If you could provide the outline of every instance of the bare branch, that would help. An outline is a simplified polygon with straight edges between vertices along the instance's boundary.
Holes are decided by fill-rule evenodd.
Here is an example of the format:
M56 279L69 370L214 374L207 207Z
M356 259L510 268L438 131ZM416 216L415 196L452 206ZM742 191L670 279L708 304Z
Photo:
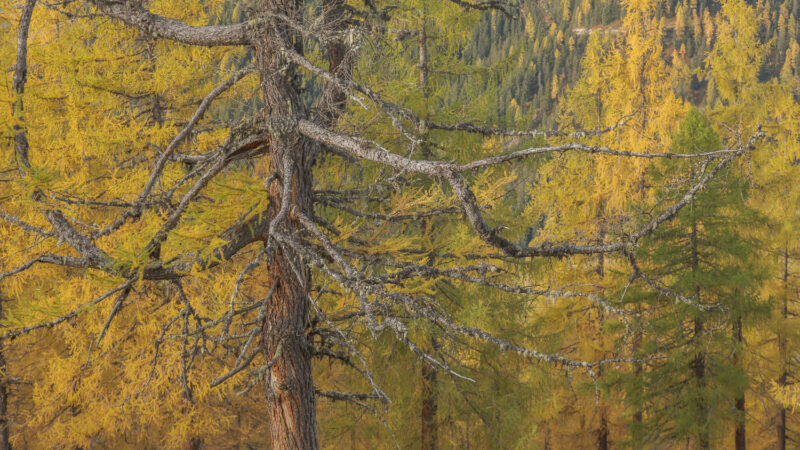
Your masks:
M53 320L35 325L26 327L3 334L0 339L14 338L27 333L44 328L50 328L72 319L76 317L88 308L97 304L116 293L129 288L135 280L133 279L128 279L120 285L114 288L97 298L81 306L69 313Z
M149 196L157 180L160 176L167 161L179 145L189 136L196 125L204 115L214 100L237 82L253 71L253 67L249 66L236 72L223 82L216 86L202 101L188 122L184 127L172 140L164 151L152 170L150 178L139 197L139 202Z
M57 234L49 231L44 230L31 224L27 223L16 217L9 214L4 213L0 210L0 219L18 226L20 228L25 231L37 234L43 237L57 237Z
M104 325L95 343L95 346L98 347L105 336L114 318L120 310L130 291L130 287L123 290L120 294L117 300L113 306L111 311L108 316Z
M445 176L460 200L468 220L481 239L487 243L501 250L510 257L563 257L569 255L603 253L619 251L630 244L622 242L600 245L586 245L564 244L548 246L530 247L522 247L498 235L498 230L490 228L484 219L477 204L477 200L459 173L450 172Z
M518 151L505 155L495 156L475 161L458 166L458 171L472 170L528 157L538 155L549 153L562 153L570 151L576 151L589 154L600 154L614 156L653 159L659 158L668 159L697 159L705 157L717 157L732 154L737 154L739 150L724 149L710 152L690 154L666 153L641 153L615 150L605 147L592 146L581 144L568 144L559 146L545 147L538 147L530 148Z
M221 46L246 45L250 43L247 33L247 24L243 23L223 26L189 26L179 21L154 14L145 9L135 2L125 1L97 0L89 0L89 2L97 7L106 16L119 20L128 25L138 29L155 37L168 39L191 45L210 46Z
M740 154L742 150L722 150L700 154L642 153L615 150L604 147L598 147L581 144L570 144L548 147L530 148L506 155L491 157L462 164L428 160L415 160L395 154L374 141L331 131L306 120L299 120L298 125L299 131L305 136L322 143L340 148L351 153L357 157L381 164L400 170L432 176L445 176L449 173L458 173L500 164L506 162L531 156L552 153L560 153L570 151L576 151L591 154L604 154L612 156L646 158L689 158L720 157Z

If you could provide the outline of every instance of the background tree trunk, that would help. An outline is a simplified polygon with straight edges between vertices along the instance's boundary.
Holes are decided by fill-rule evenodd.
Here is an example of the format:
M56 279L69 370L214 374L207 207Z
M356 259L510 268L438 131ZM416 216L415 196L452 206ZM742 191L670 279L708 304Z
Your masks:
M438 448L437 437L438 433L436 420L437 402L437 396L436 392L437 382L437 370L423 361L421 370L422 372L422 390L421 413L421 448L424 450L434 450Z
M598 450L608 450L609 446L609 432L607 414L607 410L604 399L601 397L598 402L598 407L600 411L600 422L598 432L597 446ZM598 261L596 269L598 276L602 279L605 275L605 255L601 252L598 256ZM602 245L605 239L605 232L601 224L600 235L597 244ZM604 320L603 310L598 307L599 317L598 321L601 327ZM598 377L602 377L602 365L598 369ZM602 221L602 213L598 211L598 218ZM602 339L602 332L598 331L598 339ZM602 212L602 203L599 209Z
M699 390L705 390L705 374L706 370L705 363L706 356L704 350L698 350L695 358L693 362L693 374L696 381L696 388ZM690 238L691 240L691 266L693 273L697 273L699 269L698 238L698 224L693 219ZM699 349L703 347L701 341L704 331L704 324L701 317L697 317L694 321L694 339ZM697 399L698 416L698 420L705 422L707 413L707 408L702 394ZM704 449L709 448L709 437L707 429L703 429L697 437L697 448ZM700 291L700 286L696 285L695 292L697 302L701 304ZM690 205L691 211L695 208L694 199L692 199ZM694 178L694 169L691 174Z
M788 280L789 276L788 267L789 258L788 251L785 247L783 257L783 271L781 279L782 280L783 294L782 317L784 327L788 316ZM778 384L782 387L786 386L788 379L788 360L786 339L780 331L778 337L779 352L781 359L781 374L778 380ZM780 450L786 450L786 408L780 404L777 420L777 448Z
M5 342L0 339L0 374L2 374L2 379L0 379L0 450L10 450L11 448L9 437L8 399L8 368L6 362L4 353L5 347ZM0 293L0 319L5 318L4 305L5 298Z
M735 446L736 450L746 450L746 426L745 393L744 389L735 400L735 407L740 416L736 422L735 427ZM734 356L734 365L738 365L742 364L741 357L743 342L742 317L737 316L734 325L734 333L737 344L737 350Z
M421 449L426 450L434 450L438 448L438 433L436 416L437 412L437 369L424 361L421 365L421 404L420 415ZM428 100L430 92L430 87L428 83L428 45L426 25L427 17L427 9L424 5L419 30L419 55L418 59L419 79L419 87L422 93L424 110L422 114L425 120L429 120ZM422 143L422 155L426 158L431 158L431 148L428 134L424 133L421 137ZM428 352L432 354L436 351L436 342L432 337L429 342ZM434 264L433 256L429 256L427 263L430 267ZM427 218L422 223L424 229L427 225Z

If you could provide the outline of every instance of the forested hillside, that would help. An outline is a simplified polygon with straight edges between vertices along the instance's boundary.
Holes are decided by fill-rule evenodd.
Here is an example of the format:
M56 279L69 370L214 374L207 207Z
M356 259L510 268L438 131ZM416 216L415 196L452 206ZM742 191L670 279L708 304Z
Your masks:
M800 182L800 1L610 0L97 0L75 1L0 0L2 137L0 148L0 448L545 448L795 448L800 443Z
M525 126L556 125L553 115L559 91L573 85L580 76L581 62L590 34L615 35L627 32L621 21L625 12L625 6L617 1L548 2L523 1L513 17L496 13L484 15L473 33L472 40L463 53L467 60L481 67L490 68L484 87L494 92L497 100L497 120L510 126L519 123ZM663 30L664 58L686 67L686 72L676 86L676 91L685 99L698 106L712 105L717 97L712 85L711 92L701 70L705 56L714 46L716 30L714 19L719 12L722 3L699 0L689 2L671 1L659 2L655 7L655 16ZM759 77L763 80L778 79L788 84L797 84L797 74L800 69L800 50L798 30L799 2L767 2L752 4L758 16L759 41L771 44L765 49L768 53L760 69ZM453 95L459 95L459 82L455 81Z

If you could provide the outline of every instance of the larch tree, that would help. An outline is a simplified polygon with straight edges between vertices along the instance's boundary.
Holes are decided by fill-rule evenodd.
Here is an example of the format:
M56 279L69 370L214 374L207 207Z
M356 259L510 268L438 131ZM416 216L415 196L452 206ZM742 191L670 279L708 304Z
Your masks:
M561 101L561 123L580 129L612 127L624 116L624 125L613 132L594 137L593 144L636 148L648 153L669 151L670 132L685 108L684 102L673 94L668 65L664 58L662 39L664 31L655 14L657 2L644 0L625 2L626 14L622 25L627 32L616 36L597 33L590 36L582 63L582 75L572 90ZM533 199L526 212L529 216L544 215L542 226L535 238L537 242L580 238L601 243L634 232L641 218L633 219L632 211L652 196L652 186L644 182L652 162L646 159L619 160L603 157L589 159L567 154L551 158L543 164L538 174L539 181L531 187ZM634 307L629 311L615 299L610 303L596 303L589 307L583 302L567 302L562 316L554 315L552 323L563 327L562 334L583 352L584 358L597 359L632 351L630 344L619 346L615 323L629 323L638 315ZM551 283L582 285L584 292L603 296L633 282L627 260L623 254L616 256L602 253L563 261L546 275ZM624 403L613 389L603 389L599 402L597 393L588 391L581 397L582 407L574 409L582 425L580 436L570 436L571 440L582 439L583 445L596 444L598 448L607 448L614 443L614 434L624 434L629 415L637 415L616 407ZM635 347L642 331L626 325L624 330L625 338ZM558 181L570 176L576 179L567 186ZM561 324L572 323L574 328ZM605 379L601 385L610 385Z
M748 400L748 415L766 416L767 428L762 446L786 448L793 438L788 429L794 410L786 406L797 404L796 389L792 384L795 363L794 350L798 337L795 331L793 310L798 298L796 275L797 245L800 240L796 223L799 218L797 184L786 180L797 178L800 149L796 137L800 112L796 98L796 83L782 71L780 83L776 80L762 81L759 72L768 61L766 56L774 42L762 43L758 40L761 21L757 9L741 1L729 1L724 4L717 18L717 48L706 57L707 76L718 94L709 112L710 117L722 123L736 124L736 133L745 133L761 123L773 138L763 152L754 154L740 170L746 175L751 192L751 206L769 220L768 225L754 232L760 244L757 253L764 261L770 262L771 280L762 284L762 296L771 301L773 317L762 326L751 328L744 337L750 348L746 353L752 355L747 371L751 379L752 402ZM752 442L749 428L747 440Z
M758 323L767 316L768 306L757 297L766 273L758 259L747 257L755 253L757 246L751 232L764 223L756 211L747 204L749 193L742 177L736 177L729 169L668 225L653 233L631 259L654 280L658 280L663 291L642 293L635 289L630 290L627 297L632 304L643 303L648 311L648 327L654 331L645 335L639 353L666 354L663 360L654 359L636 376L621 377L621 382L627 384L631 399L644 404L644 420L634 436L636 446L670 442L676 444L690 438L697 448L708 448L711 443L726 441L725 432L730 424L734 424L738 449L745 436L744 394L748 386L744 357L743 326ZM697 110L692 109L682 123L672 142L677 152L703 152L720 145L719 137ZM673 178L676 172L686 174L677 164L665 164L651 176ZM664 292L679 296L680 301Z
M494 330L469 315L461 317L432 294L432 284L443 279L465 293L475 288L530 299L575 299L609 306L600 293L537 286L529 265L554 258L629 253L639 242L679 214L730 163L754 148L762 134L755 132L732 148L683 155L651 148L608 148L591 139L619 130L628 111L609 108L604 124L573 132L502 129L473 124L474 118L442 123L409 106L420 99L370 76L386 43L408 33L403 14L418 2L261 0L243 2L229 15L224 1L89 1L54 4L25 0L19 9L3 2L4 21L16 24L15 52L2 51L13 70L5 98L6 143L3 147L2 244L0 287L3 291L5 386L12 380L13 362L32 350L42 358L25 357L31 402L48 407L21 406L41 432L62 445L120 444L130 438L198 448L208 436L250 422L268 422L273 448L318 448L317 397L350 402L380 415L375 406L391 401L370 368L365 341L392 338L432 368L456 379L466 377L452 364L459 359L429 347L430 329L456 349L470 343L491 346L527 359L595 375L604 364L634 362L631 358L612 356L585 361L567 351L536 351L537 340L506 330ZM675 203L660 206L649 218L627 213L630 232L602 238L566 230L558 242L517 243L525 230L505 230L516 222L497 206L524 160L564 153L626 161L618 169L622 178L634 159L687 158L702 160L708 170L676 187ZM431 21L490 10L513 17L516 12L511 2L446 0L425 3ZM332 360L360 378L335 391L336 377L314 379L315 360ZM506 152L497 142L507 138L555 138L564 142ZM406 77L426 64L411 57L383 70L385 79ZM451 235L437 246L422 245L434 220ZM490 311L503 296L461 299ZM69 426L83 416L81 431ZM423 151L433 141L437 151Z

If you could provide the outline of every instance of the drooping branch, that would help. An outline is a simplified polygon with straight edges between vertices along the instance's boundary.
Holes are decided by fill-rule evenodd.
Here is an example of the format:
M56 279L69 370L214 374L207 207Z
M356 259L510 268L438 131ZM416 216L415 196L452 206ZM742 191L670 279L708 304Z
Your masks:
M640 278L649 286L657 292L674 300L688 305L703 311L709 311L715 309L725 310L724 306L720 304L716 305L706 305L698 303L697 298L691 298L669 289L650 277L642 271L633 253L631 252L625 252L633 272L633 277Z
M359 211L340 202L325 198L317 198L317 201L322 204L348 213L354 216L370 219L392 222L397 221L401 221L418 220L423 218L440 216L450 214L455 214L460 213L460 209L456 208L437 208L425 211L421 211L416 213L400 214L386 214L364 211Z
M98 347L102 341L106 334L113 320L122 308L122 307L130 292L132 288L128 287L123 289L109 314L99 335L95 342L95 346Z
M474 195L460 174L454 172L450 172L445 175L450 185L460 200L468 221L481 239L490 245L499 249L509 256L521 258L528 257L563 257L569 255L605 253L618 251L630 244L624 242L611 243L602 245L578 245L569 243L549 246L525 247L516 244L500 236L497 229L489 226L484 219Z
M633 360L621 358L611 358L593 362L577 361L560 355L543 353L532 349L512 344L481 329L465 326L452 320L426 302L422 302L404 293L387 291L376 279L366 279L346 261L327 237L310 219L299 213L295 212L301 223L312 236L319 240L325 250L344 273L330 271L320 257L285 235L275 236L303 254L337 281L356 295L376 295L404 307L415 317L426 319L454 335L467 336L496 346L502 350L510 350L529 358L567 367L583 368L591 373L593 368L604 364L629 362ZM462 376L454 372L443 362L421 350L408 336L409 331L405 324L393 317L387 317L378 325L376 331L389 327L408 348L429 364L439 367L460 377ZM367 315L373 314L367 311Z
M388 261L384 259L378 262L387 266L399 268L400 270L380 278L388 282L394 282L407 279L413 276L420 276L428 278L447 278L515 294L526 295L549 298L584 298L598 304L608 312L624 316L631 315L629 311L622 310L611 305L608 300L598 295L594 294L564 289L544 289L527 286L506 284L491 280L486 277L471 275L470 272L487 273L496 273L501 271L497 266L485 264L441 269L431 266L395 261ZM376 258L371 258L371 262L375 262Z
M393 153L376 142L363 138L350 136L330 131L309 121L301 120L298 124L299 131L306 136L320 142L338 147L358 157L403 171L446 178L459 199L469 222L481 239L512 257L561 257L569 255L605 253L620 251L627 248L643 237L649 234L662 223L672 217L690 201L698 192L704 188L715 174L737 157L753 147L755 140L764 135L759 130L744 147L734 150L723 150L706 154L680 154L680 157L691 158L705 157L709 161L716 158L723 158L718 164L678 202L637 232L630 236L630 240L598 245L586 245L566 244L531 247L522 247L500 236L497 229L490 227L485 221L478 205L477 200L459 172L503 163L509 160L537 154L573 150L597 153L597 148L571 145L528 150L509 155L507 159L503 157L493 157L461 165L447 162L411 159ZM610 149L604 149L613 155L623 157L666 158L673 157L666 153L651 154L614 151Z
M760 125L757 130L740 149L728 154L723 158L710 170L685 194L681 200L668 208L660 215L654 219L639 231L631 235L631 239L636 241L649 234L663 223L675 217L680 210L689 204L699 191L703 190L719 171L727 166L738 156L742 155L746 151L754 149L755 143L760 139L764 138L765 133L761 131Z

